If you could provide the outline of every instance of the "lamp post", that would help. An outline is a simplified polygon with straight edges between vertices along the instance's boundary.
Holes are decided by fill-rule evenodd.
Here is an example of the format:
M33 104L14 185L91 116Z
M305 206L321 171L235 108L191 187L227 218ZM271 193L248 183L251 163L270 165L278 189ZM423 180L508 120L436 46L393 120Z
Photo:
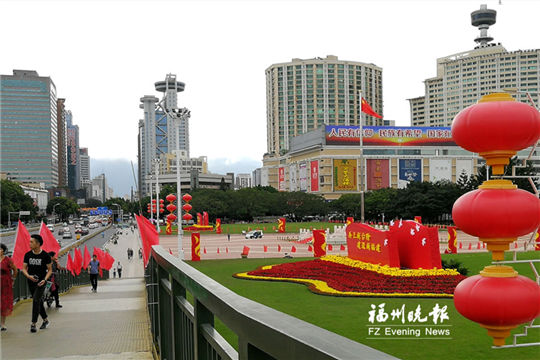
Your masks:
M174 151L176 158L177 195L177 221L178 233L177 237L178 249L178 253L179 259L184 259L185 257L183 250L182 243L183 230L182 227L182 217L181 180L180 173L181 161L180 156L181 150L178 149Z
M159 204L159 168L160 160L161 159L158 158L154 159L155 170L156 182L155 188L156 194L156 229L158 233L160 232L159 217L159 208L158 210Z

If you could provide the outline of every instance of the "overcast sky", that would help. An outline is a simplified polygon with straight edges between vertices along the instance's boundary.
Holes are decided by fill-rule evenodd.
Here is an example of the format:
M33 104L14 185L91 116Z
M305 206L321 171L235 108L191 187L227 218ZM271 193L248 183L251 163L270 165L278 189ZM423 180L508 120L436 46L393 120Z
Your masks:
M540 1L473 1L238 1L196 1L114 1L8 2L0 0L0 73L10 75L13 69L33 69L43 76L51 76L57 87L58 96L66 99L66 107L73 111L75 123L79 125L81 147L88 147L92 158L137 160L137 122L142 116L139 99L146 94L160 95L154 91L154 82L164 79L167 73L173 73L186 84L185 92L179 94L179 105L191 109L191 156L207 155L212 163L222 165L247 163L256 165L266 151L265 69L272 64L299 58L324 57L330 53L342 59L376 64L383 69L384 118L396 120L397 125L409 125L408 98L423 95L423 80L436 75L436 58L472 49L479 31L470 25L470 13L484 3L497 11L497 24L491 27L490 34L509 50L539 48L539 31Z

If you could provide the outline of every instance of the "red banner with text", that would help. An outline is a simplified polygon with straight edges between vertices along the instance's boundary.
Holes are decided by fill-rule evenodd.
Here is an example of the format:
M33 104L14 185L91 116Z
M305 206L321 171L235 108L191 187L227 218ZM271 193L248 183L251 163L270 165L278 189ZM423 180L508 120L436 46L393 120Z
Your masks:
M311 181L311 192L314 192L319 191L319 166L318 161L311 161L310 166L310 171L311 177L310 175Z
M367 190L376 190L390 187L389 164L389 159L366 159L367 173Z
M362 223L353 223L346 227L346 237L348 253L348 257L365 262L375 264L386 265L392 267L400 267L400 261L398 243L396 240L389 238L387 232L378 230Z

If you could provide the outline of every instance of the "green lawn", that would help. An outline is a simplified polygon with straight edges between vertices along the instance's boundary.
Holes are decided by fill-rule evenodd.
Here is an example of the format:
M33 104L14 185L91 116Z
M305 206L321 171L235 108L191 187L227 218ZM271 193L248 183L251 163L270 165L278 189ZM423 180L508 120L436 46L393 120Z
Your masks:
M276 232L277 228L277 223L249 223L245 224L222 224L222 233L227 234L240 234L244 231L259 229L269 233L272 232ZM314 222L288 222L286 225L286 233L298 233L300 229L308 229L312 228L317 229L324 229L329 228L332 233L334 229L334 225L345 225L340 223ZM177 226L173 225L172 228L173 234L177 234ZM161 226L162 234L164 234L167 226ZM185 234L189 234L187 231ZM212 231L207 233L213 233Z
M238 294L336 333L388 353L402 359L447 359L451 360L490 359L521 359L540 359L540 349L536 347L528 347L509 349L491 349L492 339L487 336L487 331L476 324L464 318L455 310L452 299L438 299L364 298L353 298L324 296L311 293L305 285L285 282L242 280L231 277L233 273L252 270L259 266L307 259L249 259L227 260L207 260L190 264ZM423 340L415 339L368 339L368 314L371 304L377 305L385 302L387 312L405 305L406 311L413 310L420 304L423 316L430 312L436 303L442 306L447 305L449 318L445 323L450 325L450 340L436 339ZM443 259L455 258L463 263L469 270L469 275L477 274L484 266L490 263L491 255L487 253L442 255ZM216 329L237 349L237 336L216 319ZM513 267L522 275L534 278L529 264L517 264ZM540 329L533 329L525 342L540 342ZM519 259L540 258L540 252L519 253ZM514 333L522 331L520 326ZM395 321L387 323L402 324ZM512 336L506 341L511 342ZM509 253L506 260L510 260Z

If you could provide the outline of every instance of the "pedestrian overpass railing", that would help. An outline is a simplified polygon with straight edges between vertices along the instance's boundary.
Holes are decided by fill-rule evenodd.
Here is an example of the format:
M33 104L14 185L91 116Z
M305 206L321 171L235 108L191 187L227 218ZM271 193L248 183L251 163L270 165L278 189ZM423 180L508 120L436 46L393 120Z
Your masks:
M248 299L238 295L169 253L158 245L152 247L151 257L146 270L146 277L147 296L153 341L161 360L184 359L188 360L225 359L253 360L288 359L324 360L331 359L395 359L394 357ZM217 318L238 336L238 350L232 347L215 329L213 321ZM186 296L187 291L193 296L191 303Z

